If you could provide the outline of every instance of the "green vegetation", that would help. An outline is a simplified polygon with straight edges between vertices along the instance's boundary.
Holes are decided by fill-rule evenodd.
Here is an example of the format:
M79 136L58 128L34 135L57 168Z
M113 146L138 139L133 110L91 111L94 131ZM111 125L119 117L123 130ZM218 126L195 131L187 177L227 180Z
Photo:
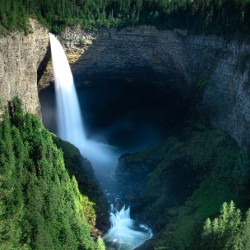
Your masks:
M128 196L134 196L133 203L134 213L138 212L147 215L148 222L158 233L155 240L155 249L201 249L202 242L201 237L204 222L209 217L216 216L223 202L233 200L243 209L250 206L247 198L248 188L250 181L250 162L249 153L247 148L239 148L233 140L224 132L212 129L207 126L201 126L199 121L196 124L193 121L191 125L187 122L181 132L166 139L159 144L142 152L123 156L123 167L118 174L124 178L129 187ZM136 186L137 193L134 191Z
M53 140L57 147L62 150L65 164L65 166L71 178L74 176L77 180L79 189L82 194L88 197L91 197L91 199L94 203L94 207L97 215L96 222L98 228L101 229L105 227L109 224L108 213L109 206L105 197L99 186L96 184L97 182L94 176L93 168L88 160L82 157L79 150L75 146L68 142L61 139L53 134Z
M27 29L26 21L29 16L34 17L47 25L55 31L61 31L65 26L79 24L87 28L119 26L142 24L156 25L160 28L180 28L198 32L207 32L211 33L232 35L236 33L247 35L250 27L250 4L249 0L157 0L107 0L103 1L95 0L60 0L56 1L46 0L0 0L0 31L18 29Z
M96 249L96 244L90 234L92 227L93 229L95 218L95 212L93 208L93 203L80 193L77 182L73 175L71 179L65 168L62 152L57 147L54 143L50 132L44 128L40 121L33 115L23 113L20 100L16 97L3 116L3 120L0 125L0 249Z
M205 223L204 226L202 238L203 238L202 245L202 249L233 249L237 250L244 249L248 249L244 245L244 235L242 231L245 229L244 224L242 218L241 211L235 207L233 200L229 203L224 202L220 212L219 217L214 218L212 221L208 218Z
M97 242L97 250L105 250L105 246L103 241L101 237L98 237Z

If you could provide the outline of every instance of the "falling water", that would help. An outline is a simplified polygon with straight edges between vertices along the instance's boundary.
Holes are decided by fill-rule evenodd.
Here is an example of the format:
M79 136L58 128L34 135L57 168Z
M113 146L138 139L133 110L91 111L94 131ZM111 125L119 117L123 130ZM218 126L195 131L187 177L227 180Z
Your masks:
M49 34L52 56L52 61L55 80L56 98L58 114L57 119L58 133L61 138L70 142L79 148L82 154L90 160L96 171L97 177L100 171L107 174L108 170L112 172L117 160L118 155L115 153L113 148L107 145L88 139L85 130L82 118L72 75L70 67L63 49L60 43L53 34ZM111 224L112 224L111 228L104 237L106 243L116 249L131 250L143 244L147 240L152 237L151 229L144 225L138 225L135 221L130 218L130 209L125 207L118 211L112 208L110 216Z
M57 39L53 34L49 34L50 38L50 42L51 48L53 69L55 81L56 96L57 108L57 115L58 135L63 139L70 142L79 148L82 154L88 158L92 163L96 167L101 167L105 166L114 165L116 161L117 157L113 151L110 146L91 140L87 138L79 105L73 78L69 64L63 48L60 43Z
M56 93L56 97L58 113L57 121L58 127L58 132L59 136L63 139L71 142L75 145L78 146L82 144L80 140L84 143L86 141L86 137L84 127L78 102L75 88L73 78L70 67L63 49L61 45L54 35L50 33L50 39L52 58L53 67L55 82Z

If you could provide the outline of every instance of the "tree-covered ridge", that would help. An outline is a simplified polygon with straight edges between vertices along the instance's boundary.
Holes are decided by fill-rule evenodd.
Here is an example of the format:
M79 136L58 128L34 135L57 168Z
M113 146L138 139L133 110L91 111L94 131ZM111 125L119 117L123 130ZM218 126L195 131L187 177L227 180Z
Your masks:
M109 206L107 201L94 175L94 171L89 161L81 155L80 151L75 146L68 142L63 140L57 136L53 134L53 140L57 147L62 150L64 159L65 166L68 172L70 177L75 176L76 180L77 179L79 191L86 197L91 197L91 200L96 204L93 204L97 215L95 219L94 215L92 221L96 219L96 224L98 229L102 229L106 228L109 224L108 216L108 212Z
M104 27L142 24L148 24L155 25L161 28L182 28L192 30L199 32L206 32L230 34L234 34L238 32L245 34L249 31L250 25L250 0L105 0L101 1L97 0L59 0L55 1L47 0L0 0L0 28L3 32L4 29L11 30L16 28L27 29L26 20L28 16L34 17L47 24L50 28L53 27L54 31L59 31L67 25L81 24L85 27L89 27L106 26Z
M40 121L34 116L30 114L23 114L20 101L19 99L15 99L3 116L3 120L0 125L0 249L96 249L96 245L90 233L95 217L95 213L93 209L93 204L85 197L79 191L76 179L74 177L70 178L65 168L62 153L53 142L50 132L44 128Z
M242 215L241 211L235 207L233 200L229 203L223 203L220 211L220 215L211 221L209 217L205 222L202 237L202 249L207 250L215 249L216 250L231 250L229 249L237 250L241 250L250 249L250 210L246 213L245 220Z

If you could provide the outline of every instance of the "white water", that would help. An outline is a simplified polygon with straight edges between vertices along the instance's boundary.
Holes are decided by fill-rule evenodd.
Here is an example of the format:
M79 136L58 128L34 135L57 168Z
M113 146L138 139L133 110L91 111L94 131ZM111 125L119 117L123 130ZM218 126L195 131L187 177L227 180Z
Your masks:
M61 138L72 143L73 144L78 147L82 154L90 160L96 171L97 177L104 177L98 173L100 172L108 174L112 172L117 160L118 155L115 153L113 148L107 145L88 139L85 130L82 118L72 74L66 55L60 43L53 34L49 34L50 38L51 51L52 55L52 60L55 82L57 109L57 117L58 133ZM113 207L110 216L111 224L112 224L111 228L104 237L106 243L118 249L130 250L139 246L152 237L151 229L144 225L137 225L130 217L130 209L125 209L125 207L120 210L122 211L116 211Z
M63 48L60 43L53 34L49 34L50 38L50 42L51 48L53 69L55 81L56 98L57 108L57 118L58 134L62 139L70 142L79 148L82 154L90 160L94 166L98 167L102 167L111 165L115 165L117 157L113 151L110 146L88 139L85 130L82 118L75 87L70 67L66 56Z
M131 250L143 244L146 240L150 239L153 235L151 229L145 225L141 224L137 225L135 221L130 218L130 206L125 210L125 206L119 211L115 210L112 205L110 216L111 227L107 233L103 237L104 240L108 247L115 247L115 249L124 250Z

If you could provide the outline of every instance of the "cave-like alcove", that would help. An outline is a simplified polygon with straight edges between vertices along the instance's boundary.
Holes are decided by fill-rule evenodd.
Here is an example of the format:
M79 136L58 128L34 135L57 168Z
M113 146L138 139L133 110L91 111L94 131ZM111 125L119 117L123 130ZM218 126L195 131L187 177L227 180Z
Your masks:
M138 77L128 79L124 74L120 80L116 75L107 77L98 75L96 77L92 75L90 79L86 80L84 84L80 85L77 89L83 119L88 136L113 146L118 147L124 151L133 151L142 149L147 147L169 135L176 132L182 123L188 108L188 97L178 88L174 88L182 83L173 84L177 78L179 82L181 77L170 76L168 83L165 77L161 79L155 79L154 76L149 74L148 81L144 78L140 78L139 72ZM44 123L47 128L56 133L56 111L54 86L50 86L40 92L40 98Z
M183 122L189 106L189 89L190 81L186 64L182 52L178 52L170 40L168 34L161 35L157 30L141 27L137 30L127 29L98 36L94 39L92 44L84 48L84 52L71 66L76 86L85 126L88 136L128 151L140 150L176 132ZM44 122L45 126L56 133L56 113L53 86L40 91L40 97ZM74 54L74 45L67 53Z

